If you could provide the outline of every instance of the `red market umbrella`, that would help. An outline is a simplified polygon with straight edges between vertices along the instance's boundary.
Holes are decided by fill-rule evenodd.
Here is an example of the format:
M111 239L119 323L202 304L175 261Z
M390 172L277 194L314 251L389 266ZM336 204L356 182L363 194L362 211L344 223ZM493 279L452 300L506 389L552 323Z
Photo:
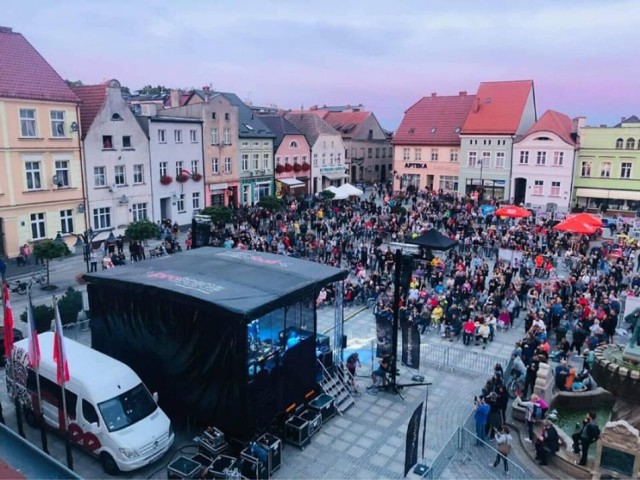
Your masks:
M531 216L531 212L528 210L518 206L511 205L507 205L497 209L494 213L494 215L503 217L516 218L523 218Z
M552 227L556 230L569 232L574 233L591 235L597 231L599 227L588 223L578 218L574 217L566 220Z
M604 225L601 219L597 218L590 214L586 213L579 213L573 215L567 216L566 220L570 220L577 219L584 222L597 227L601 227Z

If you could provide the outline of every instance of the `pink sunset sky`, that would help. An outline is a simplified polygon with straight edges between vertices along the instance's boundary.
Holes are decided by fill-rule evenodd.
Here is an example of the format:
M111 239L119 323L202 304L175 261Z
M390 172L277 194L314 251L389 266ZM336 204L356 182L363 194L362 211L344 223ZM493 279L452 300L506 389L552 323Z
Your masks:
M637 20L640 16L640 2L629 0L562 2L543 0L532 2L492 1L284 0L183 0L179 2L160 0L67 0L60 2L6 0L3 5L0 23L22 33L64 78L91 84L115 78L133 91L147 84L186 88L210 85L216 90L231 91L254 104L296 109L313 105L361 104L375 113L385 129L396 130L406 109L423 96L432 94L454 95L463 89L473 94L481 81L534 79L538 116L549 108L574 116L586 116L588 125L616 124L622 116L640 115L640 66L637 49Z

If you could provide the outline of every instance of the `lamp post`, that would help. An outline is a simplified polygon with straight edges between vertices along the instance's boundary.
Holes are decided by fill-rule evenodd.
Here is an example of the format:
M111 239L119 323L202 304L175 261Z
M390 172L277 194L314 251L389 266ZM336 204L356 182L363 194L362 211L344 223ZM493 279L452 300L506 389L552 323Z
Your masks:
M480 165L480 190L478 200L478 205L482 199L484 195L483 180L483 161L484 160L480 159L478 161Z

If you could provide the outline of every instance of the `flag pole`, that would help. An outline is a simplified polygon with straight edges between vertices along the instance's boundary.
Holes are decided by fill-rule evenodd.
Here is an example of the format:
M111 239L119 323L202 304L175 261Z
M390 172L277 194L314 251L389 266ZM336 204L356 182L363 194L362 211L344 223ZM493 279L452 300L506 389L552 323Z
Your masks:
M46 433L46 427L43 414L42 403L41 388L39 374L39 358L37 359L30 359L33 363L35 370L36 383L37 389L38 407L36 412L34 412L37 416L37 420L40 427L40 433L41 437L42 449L45 453L50 454L48 447L48 443ZM37 329L35 327L35 319L33 314L31 294L31 285L28 286L28 314L29 342L33 341L32 335L38 335Z
M22 418L22 409L19 400L19 396L17 392L16 370L13 352L13 348L12 347L9 357L5 359L8 362L7 367L12 373L14 404L16 412L17 429L20 436L26 438L23 427ZM3 310L4 320L6 323L7 307L7 297L9 290L6 281L3 285Z
M73 461L70 438L67 426L67 411L66 398L65 383L64 362L64 358L59 358L57 366L58 371L63 373L59 374L62 393L63 413L63 423L66 455L67 465L69 469L73 470ZM65 332L59 331L59 314L56 296L53 296L53 300L56 318L56 335L54 341L62 343L62 337ZM61 345L60 346L60 350L62 350ZM54 344L54 349L56 348Z

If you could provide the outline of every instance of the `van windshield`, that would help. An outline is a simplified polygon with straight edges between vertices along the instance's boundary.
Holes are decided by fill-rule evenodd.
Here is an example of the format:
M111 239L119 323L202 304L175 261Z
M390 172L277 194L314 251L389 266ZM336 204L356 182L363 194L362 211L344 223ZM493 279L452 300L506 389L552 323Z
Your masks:
M132 425L148 416L155 411L158 407L154 400L142 383L128 391L107 401L97 404L109 432L117 431Z

